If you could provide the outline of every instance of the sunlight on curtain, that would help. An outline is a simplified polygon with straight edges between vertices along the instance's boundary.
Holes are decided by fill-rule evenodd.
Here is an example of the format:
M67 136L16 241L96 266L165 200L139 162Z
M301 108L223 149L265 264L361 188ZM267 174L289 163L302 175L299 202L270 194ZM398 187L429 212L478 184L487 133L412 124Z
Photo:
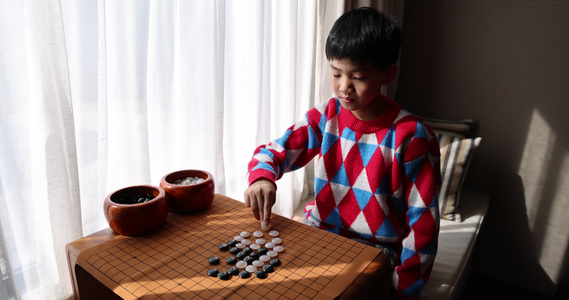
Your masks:
M69 56L77 137L84 233L90 233L106 225L99 201L113 190L129 185L142 183L157 184L164 174L180 169L197 168L210 171L216 177L216 191L240 200L245 187L246 165L256 145L278 137L313 104L313 68L316 1L250 1L247 5L233 1L157 1L147 2L63 1L64 22ZM303 171L286 176L279 184L280 197L276 212L289 216L298 202L304 177Z
M102 209L102 200L113 190L133 184L159 184L160 177L171 171L190 168L206 169L215 176L217 191L240 200L246 185L246 167L255 147L278 137L314 104L314 68L317 1L105 1L101 0L23 1L10 0L0 2L0 98L1 125L0 130L0 212L2 232L0 262L3 278L0 294L25 299L58 299L70 296L71 291L64 249L65 244L107 226ZM279 184L279 199L274 211L290 217L304 188L305 172L288 173Z

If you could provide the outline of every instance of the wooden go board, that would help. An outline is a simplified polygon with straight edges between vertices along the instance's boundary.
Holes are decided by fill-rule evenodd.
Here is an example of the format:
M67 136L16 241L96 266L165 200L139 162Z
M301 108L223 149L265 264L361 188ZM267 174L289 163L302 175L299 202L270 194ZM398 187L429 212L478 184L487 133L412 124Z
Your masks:
M169 214L166 224L153 233L137 237L118 237L81 252L77 258L77 263L99 281L123 299L329 299L339 296L379 254L379 250L313 227L273 214L271 221L273 230L278 230L285 250L277 255L282 264L264 279L253 276L245 279L235 276L228 280L208 276L206 271L214 267L221 271L232 267L224 260L232 254L217 247L245 231L253 232L260 230L259 222L253 218L251 211L242 202L216 194L212 206L206 210L196 214ZM221 261L219 265L211 266L207 260L216 255ZM270 239L266 231L265 238Z

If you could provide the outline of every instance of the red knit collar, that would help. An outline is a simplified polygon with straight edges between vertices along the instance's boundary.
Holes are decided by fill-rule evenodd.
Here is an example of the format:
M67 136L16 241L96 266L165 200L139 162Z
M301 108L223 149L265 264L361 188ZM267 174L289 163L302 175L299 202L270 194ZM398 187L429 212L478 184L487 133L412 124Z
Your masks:
M383 95L382 96L387 103L387 108L383 114L377 118L373 120L367 121L363 121L357 118L349 111L342 107L340 109L339 120L352 130L357 132L366 133L371 133L376 132L381 129L390 128L401 109L401 107L387 96ZM335 99L337 105L340 105L338 99Z

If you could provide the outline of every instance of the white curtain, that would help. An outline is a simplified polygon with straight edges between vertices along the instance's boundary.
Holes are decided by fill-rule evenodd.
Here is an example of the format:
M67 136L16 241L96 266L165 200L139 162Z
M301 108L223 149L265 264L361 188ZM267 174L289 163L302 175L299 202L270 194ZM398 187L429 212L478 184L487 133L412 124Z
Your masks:
M67 243L107 227L101 201L113 190L135 184L159 184L160 177L171 171L192 168L209 170L214 176L217 192L241 200L246 184L247 164L255 147L278 137L311 107L331 96L324 70L323 43L333 21L344 11L344 1L308 0L195 1L1 0L0 5L0 272L0 299L64 299L72 295L64 248ZM311 170L286 174L278 184L278 198L274 211L289 218L303 197L309 197Z

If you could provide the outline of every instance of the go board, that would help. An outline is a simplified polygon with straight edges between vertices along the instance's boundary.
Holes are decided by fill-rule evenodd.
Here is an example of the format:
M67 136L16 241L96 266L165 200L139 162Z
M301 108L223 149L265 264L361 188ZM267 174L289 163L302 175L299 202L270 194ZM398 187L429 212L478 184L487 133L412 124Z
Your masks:
M76 260L79 265L112 291L124 299L330 299L339 296L379 254L380 250L298 222L273 214L271 221L273 230L278 230L285 250L277 255L282 264L264 279L253 276L245 279L235 276L228 280L208 276L207 271L213 267L225 271L231 266L224 260L232 254L217 247L245 231L253 232L260 230L259 222L253 217L250 209L241 202L221 195L215 195L212 206L206 210L196 214L169 214L166 224L153 233L137 237L119 237L81 252ZM207 260L213 256L219 256L221 263L212 267ZM267 231L264 238L269 238Z

